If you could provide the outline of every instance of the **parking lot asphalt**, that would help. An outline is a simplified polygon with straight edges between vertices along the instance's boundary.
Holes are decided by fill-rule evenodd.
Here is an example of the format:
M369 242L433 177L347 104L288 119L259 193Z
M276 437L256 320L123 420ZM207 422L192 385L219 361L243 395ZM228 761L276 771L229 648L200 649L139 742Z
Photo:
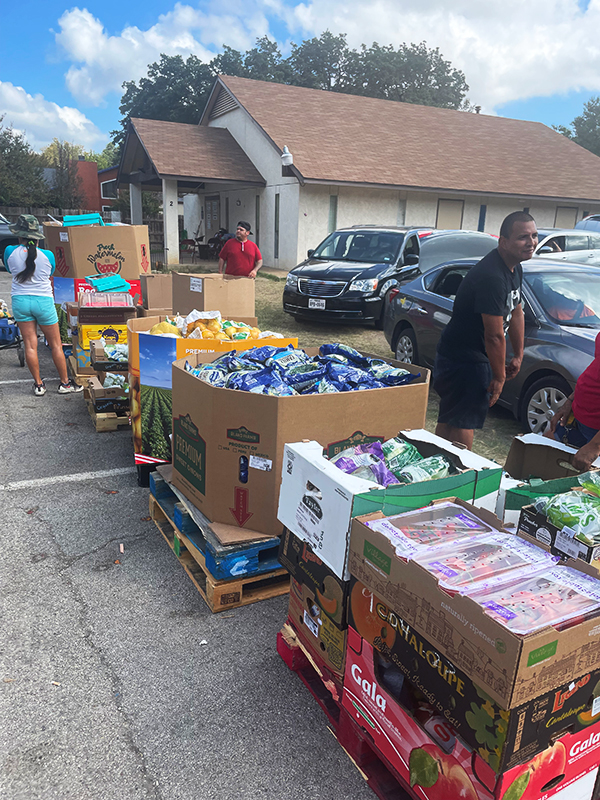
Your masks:
M276 635L286 619L287 598L279 597L213 616L148 516L148 490L138 486L129 431L96 434L81 396L57 396L58 380L49 380L47 396L33 397L28 369L19 367L15 349L0 352L0 583L0 797L16 800L230 800L361 799L375 797L328 729L325 717L296 675L290 672L276 653ZM40 339L39 351L43 377L56 378L49 353ZM9 300L10 278L0 271L0 297Z

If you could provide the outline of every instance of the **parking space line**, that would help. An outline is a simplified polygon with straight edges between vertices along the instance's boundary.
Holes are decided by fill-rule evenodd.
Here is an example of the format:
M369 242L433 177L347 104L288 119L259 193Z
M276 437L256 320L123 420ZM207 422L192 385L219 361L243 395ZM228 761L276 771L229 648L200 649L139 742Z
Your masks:
M25 379L3 380L0 381L0 385L16 384L25 383L30 383L34 380L32 377ZM57 377L53 377L49 378L43 378L44 382L56 381L60 379Z
M78 473L12 482L0 485L0 491L15 491L53 485L70 482L77 482L108 478L119 475L128 474L136 472L136 467L124 467L107 470Z

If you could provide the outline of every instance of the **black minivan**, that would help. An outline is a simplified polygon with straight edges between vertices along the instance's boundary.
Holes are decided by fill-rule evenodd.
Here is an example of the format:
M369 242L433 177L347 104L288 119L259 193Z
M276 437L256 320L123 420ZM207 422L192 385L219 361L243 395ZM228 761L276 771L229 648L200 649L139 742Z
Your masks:
M443 231L424 228L409 228L361 225L332 232L315 250L309 250L307 259L289 272L283 294L283 310L295 317L327 322L372 323L381 328L387 293L398 284L451 259L466 257L482 257L497 246L497 238L485 233L462 230Z

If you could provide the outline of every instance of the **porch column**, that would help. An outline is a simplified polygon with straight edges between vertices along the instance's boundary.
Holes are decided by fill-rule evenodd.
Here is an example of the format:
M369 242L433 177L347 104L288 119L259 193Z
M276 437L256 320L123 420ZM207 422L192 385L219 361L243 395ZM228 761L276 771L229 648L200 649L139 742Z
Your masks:
M130 183L129 187L130 195L130 207L131 223L134 225L140 225L143 223L142 204L142 194L141 185L137 183Z
M162 179L163 220L164 232L165 264L179 264L179 242L177 181Z

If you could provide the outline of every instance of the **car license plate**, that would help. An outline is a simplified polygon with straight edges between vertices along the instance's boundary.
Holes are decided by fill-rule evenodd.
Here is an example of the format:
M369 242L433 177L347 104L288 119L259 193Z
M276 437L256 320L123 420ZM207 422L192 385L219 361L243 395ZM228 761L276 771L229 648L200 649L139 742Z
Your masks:
M308 300L308 309L315 309L324 310L326 307L326 301L323 299L314 299L312 298Z

